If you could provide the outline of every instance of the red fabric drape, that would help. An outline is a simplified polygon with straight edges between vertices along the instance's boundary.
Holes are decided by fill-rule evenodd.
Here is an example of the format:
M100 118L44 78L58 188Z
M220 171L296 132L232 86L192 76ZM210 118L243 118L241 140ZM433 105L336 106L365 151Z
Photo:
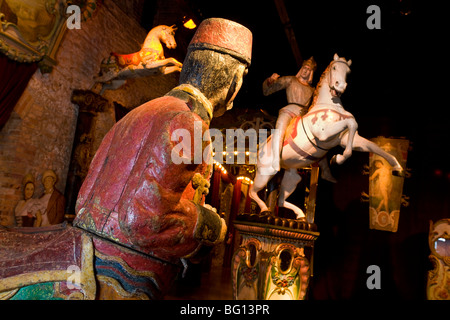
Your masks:
M220 182L221 176L221 172L219 169L215 169L214 171L213 178L213 187L212 196L211 205L218 210L219 210L220 201L219 200Z
M252 200L249 195L249 190L250 192L251 185L249 185L247 191L246 197L246 201L245 206L244 213L250 213L251 207L251 200Z
M0 130L8 120L13 109L26 87L31 77L37 69L37 63L19 63L9 59L4 55L0 53Z
M224 266L229 266L231 262L232 255L234 252L234 246L236 234L233 222L236 218L238 213L240 203L241 193L241 180L237 180L234 186L232 202L230 212L230 216L227 224L228 226L228 238L232 238L229 244L228 240L225 248L224 259Z
M235 219L236 219L238 212L240 204L241 194L241 186L242 182L241 180L237 180L236 184L234 185L233 196L230 213L230 223ZM231 226L230 229L232 229Z

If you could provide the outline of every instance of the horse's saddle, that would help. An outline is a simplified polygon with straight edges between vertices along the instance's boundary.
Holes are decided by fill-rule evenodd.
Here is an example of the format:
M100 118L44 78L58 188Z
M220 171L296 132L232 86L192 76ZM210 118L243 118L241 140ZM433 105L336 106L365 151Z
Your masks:
M112 55L116 58L116 62L119 67L122 68L129 67L127 66L133 65L138 66L142 60L141 58L140 51L139 52L135 52L130 54L121 54L113 52L110 54Z
M95 293L95 283L93 271L93 252L92 239L81 230L64 224L38 228L10 228L0 227L0 294L8 292L16 292L21 288L34 285L39 283L56 282L73 283L85 297L89 294L89 281L94 281L94 295Z
M289 143L289 139L292 140L297 136L297 127L298 123L301 119L301 116L297 117L292 118L287 127L285 131L284 141L283 146Z

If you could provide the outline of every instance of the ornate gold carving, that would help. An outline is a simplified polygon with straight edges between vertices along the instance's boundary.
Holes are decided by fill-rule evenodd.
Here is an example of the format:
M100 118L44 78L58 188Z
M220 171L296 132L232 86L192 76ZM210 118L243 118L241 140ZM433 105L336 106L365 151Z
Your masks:
M8 300L10 299L18 292L19 288L16 289L15 289L8 291L4 292L0 292L0 300Z
M427 291L427 298L430 300L450 300L450 231L450 219L443 219L434 223L430 220L429 245L431 252L429 258L434 268L428 272Z
M305 255L304 249L305 243L296 238L290 239L286 237L278 238L269 236L263 233L244 233L241 224L234 224L243 237L242 244L235 253L232 267L233 299L292 300L301 300L305 298L311 274L311 263ZM309 259L313 258L311 253ZM312 241L309 246L313 245Z
M195 190L194 199L193 197L193 202L197 204L200 204L203 197L203 195L207 195L209 193L209 189L210 185L209 181L203 177L200 173L195 173L195 174L192 179L192 185Z

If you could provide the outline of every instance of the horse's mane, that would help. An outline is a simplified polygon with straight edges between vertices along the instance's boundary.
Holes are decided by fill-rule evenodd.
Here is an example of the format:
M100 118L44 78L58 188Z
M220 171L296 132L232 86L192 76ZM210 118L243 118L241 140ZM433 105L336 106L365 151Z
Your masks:
M323 84L322 83L324 78L327 73L328 75L329 70L331 66L331 63L330 63L322 74L317 85L313 94L313 99L309 109L313 107L316 103L318 98L318 94L319 90Z

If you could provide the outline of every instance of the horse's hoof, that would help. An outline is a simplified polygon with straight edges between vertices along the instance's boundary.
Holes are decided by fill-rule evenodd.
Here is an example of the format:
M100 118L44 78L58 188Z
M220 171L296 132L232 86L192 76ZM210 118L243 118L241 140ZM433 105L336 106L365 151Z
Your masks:
M336 159L336 155L333 155L331 159L330 160L330 165L333 165L337 163Z
M332 183L337 183L337 180L330 174L323 174L322 173L321 178L324 180L328 181Z

